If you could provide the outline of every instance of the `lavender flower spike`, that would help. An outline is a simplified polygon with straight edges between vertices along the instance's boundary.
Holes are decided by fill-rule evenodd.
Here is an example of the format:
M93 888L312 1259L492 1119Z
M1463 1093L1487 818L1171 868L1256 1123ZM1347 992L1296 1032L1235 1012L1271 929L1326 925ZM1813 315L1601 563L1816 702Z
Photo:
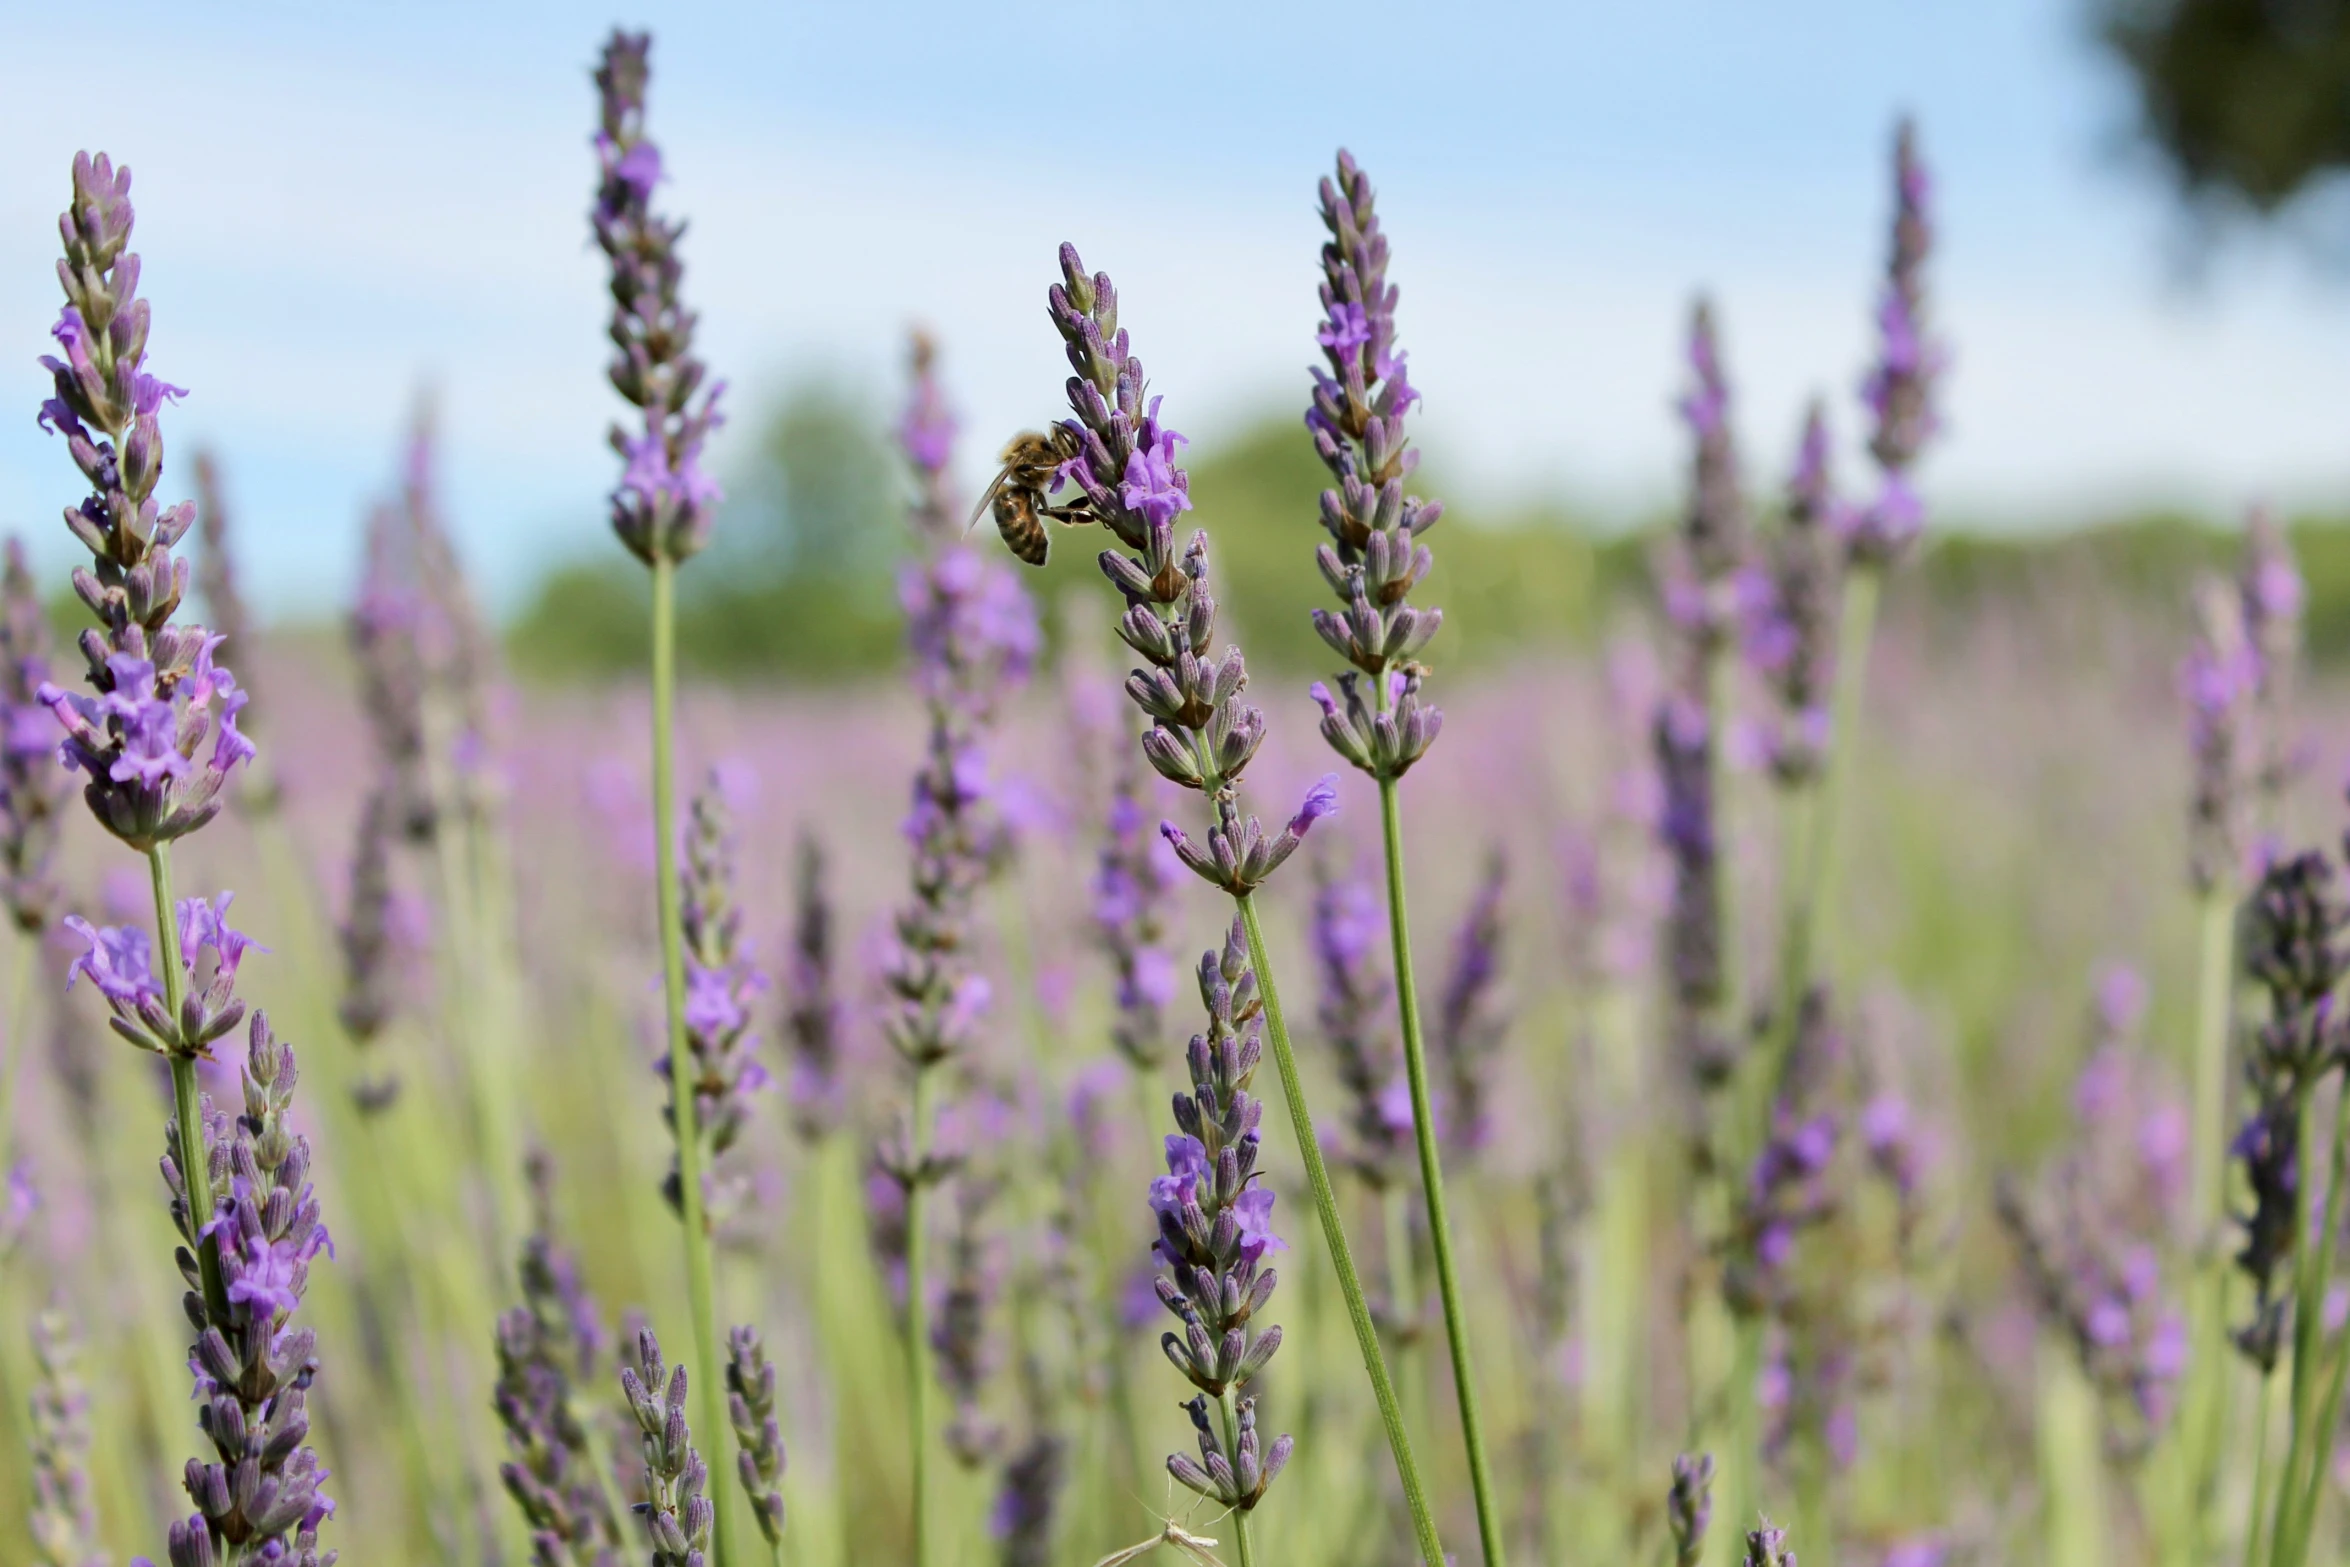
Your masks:
M1503 941L1502 903L1509 863L1498 845L1489 853L1486 869L1456 935L1452 963L1441 997L1433 1036L1434 1052L1445 1071L1451 1099L1442 1123L1446 1139L1460 1152L1475 1153L1489 1143L1492 1129L1486 1103L1493 1058L1509 1027L1496 997Z
M392 854L398 832L398 803L388 784L378 784L362 807L353 858L347 911L337 933L343 957L343 990L336 1011L361 1063L397 1011L393 907ZM352 1087L353 1099L364 1114L380 1113L397 1099L398 1078L363 1067Z
M784 1526L784 1502L779 1488L785 1464L783 1440L775 1408L775 1374L754 1327L738 1326L729 1331L728 1412L737 1439L740 1476L761 1532L772 1547L780 1547Z
M693 1444L687 1417L688 1377L682 1364L664 1378L665 1364L655 1334L648 1328L640 1330L636 1346L642 1371L623 1364L619 1374L623 1393L640 1429L647 1500L634 1504L633 1511L645 1520L653 1548L652 1567L702 1567L708 1551L716 1511L707 1493L708 1469Z
M702 465L706 438L722 421L717 406L724 382L703 386L708 367L691 350L697 318L678 297L684 266L676 251L685 226L652 211L652 193L664 170L659 148L644 132L651 36L614 31L594 75L601 97L601 123L593 142L601 174L590 226L611 264L612 311L609 332L616 352L607 374L616 390L644 414L639 433L614 425L609 441L627 465L611 499L613 528L627 548L649 566L659 559L682 563L707 545L721 491Z
M0 896L16 929L29 935L45 929L54 920L59 891L50 869L61 827L58 814L64 778L56 764L55 722L38 695L48 682L51 635L48 618L25 560L21 542L11 536L7 544L5 570L0 575Z
M1393 986L1372 955L1384 932L1384 909L1371 889L1359 881L1340 877L1318 864L1310 930L1318 980L1317 1021L1332 1054L1332 1067L1351 1102L1348 1136L1337 1158L1376 1190L1386 1191L1398 1178L1411 1149L1412 1112L1391 1023Z
M1797 1555L1787 1546L1785 1532L1764 1519L1758 1528L1747 1533L1744 1567L1797 1567Z
M681 879L681 904L686 953L685 1047L689 1055L695 1104L692 1128L703 1144L698 1167L710 1184L715 1161L736 1142L749 1114L749 1095L765 1087L770 1077L755 1057L750 1026L767 979L741 951L741 913L734 896L734 829L715 773L694 801L687 841L687 864ZM673 1209L684 1214L679 1160L674 1158L663 1191ZM712 1222L712 1193L705 1193L704 1222ZM673 1081L666 1058L657 1067L665 1083ZM669 1118L673 1133L681 1130L672 1105Z
M538 1213L536 1230L523 1244L519 1275L524 1301L501 1316L496 1327L497 1380L492 1403L506 1432L509 1455L499 1474L530 1528L533 1559L541 1567L618 1567L622 1539L618 1521L597 1472L588 1425L579 1403L582 1388L594 1378L604 1334L569 1256L556 1247L551 1232L545 1160L533 1157L528 1165Z
M1404 416L1421 396L1408 382L1406 356L1394 347L1397 289L1386 281L1388 247L1374 208L1373 187L1349 154L1341 150L1335 176L1320 183L1321 216L1330 237L1321 250L1323 322L1317 333L1327 367L1313 369L1314 393L1305 418L1319 455L1338 484L1320 496L1320 519L1330 538L1317 550L1317 564L1343 611L1314 610L1316 631L1354 670L1341 678L1345 711L1318 687L1325 739L1350 764L1378 779L1398 778L1426 752L1441 728L1441 713L1420 703L1418 655L1442 625L1442 610L1412 608L1406 598L1432 567L1432 554L1419 540L1441 518L1442 504L1406 494L1403 486L1419 462L1404 433ZM1373 699L1366 709L1357 689L1357 674L1370 680Z
M1769 756L1773 780L1783 788L1802 788L1822 776L1830 737L1834 631L1841 561L1833 529L1842 513L1834 493L1825 409L1815 400L1807 414L1793 471L1787 483L1784 524L1770 543L1768 567L1758 575L1756 601L1746 632L1746 654L1772 694L1777 708Z
M223 493L217 460L209 450L198 450L193 463L197 500L197 532L202 548L195 562L195 585L210 621L231 647L243 651L253 648L252 623L239 582L231 539L230 515ZM280 793L276 780L255 766L244 773L239 801L244 808L266 814L279 803Z
M1710 1454L1682 1454L1673 1461L1671 1482L1666 1501L1667 1518L1674 1545L1676 1567L1695 1567L1701 1558L1711 1515L1711 1489L1715 1466Z
M1917 458L1940 425L1932 394L1948 359L1943 346L1929 335L1923 271L1931 249L1930 178L1917 153L1914 124L1904 119L1896 133L1894 152L1895 209L1885 283L1877 311L1879 357L1862 385L1862 400L1874 423L1868 445L1880 473L1877 497L1851 514L1846 539L1850 560L1861 566L1884 566L1906 552L1923 528L1924 510L1910 475Z
M65 729L61 760L88 776L84 795L103 828L141 852L194 831L216 814L228 773L255 753L236 725L246 699L228 670L214 661L222 639L198 626L169 625L188 584L188 566L170 552L195 519L189 502L161 510L153 495L164 465L158 413L164 401L186 394L144 370L150 308L135 296L141 267L127 247L133 224L129 171L83 153L74 162L74 203L59 220L65 255L58 272L67 300L53 334L65 357L44 356L56 394L43 404L38 423L61 436L93 492L65 517L94 560L73 574L77 594L101 622L79 640L97 696L72 695L45 681L34 692Z
M842 1011L834 989L834 914L826 886L826 859L821 842L811 833L802 831L797 852L793 940L784 972L785 1030L791 1054L787 1092L796 1129L805 1141L820 1141L837 1127L846 1109L841 1056Z
M335 1553L317 1553L317 1532L335 1506L318 1488L328 1476L307 1444L306 1396L319 1372L312 1329L292 1326L315 1256L333 1250L309 1178L310 1144L286 1124L297 1077L293 1051L275 1038L264 1014L253 1014L243 1075L243 1113L232 1121L205 1102L205 1152L220 1201L211 1216L189 1214L175 1128L167 1129L164 1171L185 1247L179 1254L189 1316L199 1329L190 1353L201 1428L213 1447L212 1460L189 1460L184 1483L197 1512L170 1528L170 1567L208 1567L217 1561L271 1561L294 1567L330 1567ZM217 1246L222 1286L220 1298L211 1298L193 1251L205 1239Z
M101 1552L88 1465L91 1444L87 1395L76 1372L78 1346L70 1318L55 1306L42 1309L34 1318L32 1340L38 1380L31 1401L31 1500L28 1526L37 1560L45 1567L98 1567L109 1559Z
M1177 1480L1223 1506L1246 1512L1254 1508L1289 1457L1293 1444L1285 1435L1260 1455L1254 1440L1254 1398L1240 1397L1236 1419L1233 1399L1272 1358L1281 1343L1281 1329L1255 1325L1277 1286L1278 1273L1263 1261L1287 1246L1271 1229L1274 1195L1257 1174L1261 1104L1248 1092L1262 1054L1262 1013L1244 927L1236 918L1221 951L1202 955L1198 983L1210 1026L1192 1038L1187 1054L1193 1090L1173 1101L1179 1133L1166 1138L1167 1175L1151 1181L1149 1203L1158 1223L1154 1254L1165 1270L1155 1282L1156 1294L1184 1329L1161 1337L1168 1358L1199 1391L1189 1405L1202 1457L1170 1456L1167 1467ZM1206 1413L1212 1399L1222 1412L1221 1429Z
M1050 289L1050 310L1076 372L1067 383L1073 417L1060 426L1080 450L1056 475L1056 485L1075 486L1091 511L1132 555L1109 549L1100 556L1101 569L1127 600L1117 633L1148 667L1130 673L1125 691L1153 725L1141 739L1145 757L1169 781L1207 796L1215 812L1206 847L1197 846L1170 824L1161 828L1180 858L1200 877L1238 897L1248 895L1292 854L1314 821L1336 810L1335 779L1322 780L1280 834L1267 835L1256 817L1241 815L1237 788L1264 735L1263 714L1239 699L1248 679L1241 651L1229 644L1220 658L1213 655L1216 602L1209 588L1208 539L1198 531L1178 556L1172 518L1189 507L1188 480L1172 459L1184 437L1158 420L1159 398L1143 406L1144 372L1117 323L1116 293L1106 273L1088 276L1073 245L1059 252L1064 281Z
M1118 756L1112 796L1092 890L1094 929L1115 970L1113 1046L1139 1073L1153 1070L1159 1062L1165 1009L1174 997L1177 965L1161 944L1171 891L1165 866L1166 846L1147 825L1142 780L1133 752L1123 750Z
M2188 707L2192 779L2189 828L2190 883L2199 894L2232 893L2241 874L2249 777L2246 734L2261 674L2258 655L2247 634L2241 602L2232 585L2214 576L2199 583L2194 602L2199 633L2179 671L2179 687Z

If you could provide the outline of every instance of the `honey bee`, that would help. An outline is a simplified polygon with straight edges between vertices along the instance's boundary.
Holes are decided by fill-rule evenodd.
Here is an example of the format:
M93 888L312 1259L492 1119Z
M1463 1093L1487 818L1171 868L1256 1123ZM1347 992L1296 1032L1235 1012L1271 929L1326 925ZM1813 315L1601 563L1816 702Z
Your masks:
M999 470L974 509L967 528L991 511L1002 540L1016 557L1030 566L1043 567L1049 555L1049 536L1044 524L1046 518L1066 526L1080 526L1097 520L1083 499L1068 505L1048 504L1047 495L1057 468L1079 454L1079 438L1065 427L1057 424L1045 432L1020 432L1002 450Z

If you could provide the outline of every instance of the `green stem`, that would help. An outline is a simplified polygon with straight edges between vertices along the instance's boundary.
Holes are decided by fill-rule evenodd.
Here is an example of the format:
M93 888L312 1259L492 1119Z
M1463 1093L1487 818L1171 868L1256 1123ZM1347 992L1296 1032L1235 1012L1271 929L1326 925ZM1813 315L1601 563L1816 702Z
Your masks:
M18 930L13 941L9 969L7 1032L0 1046L0 1100L0 1181L4 1181L10 1168L15 1095L29 1051L25 1048L32 954L39 940L38 934Z
M1506 1540L1491 1478L1446 1205L1435 1121L1428 1084L1424 1044L1410 941L1397 781L1389 776L1379 780L1391 935L1406 1075L1413 1109L1414 1134L1467 1458L1475 1498L1481 1544L1487 1567L1504 1567Z
M2244 1544L2244 1567L2255 1567L2260 1560L2260 1542L2267 1520L2265 1507L2270 1453L2271 1398L2274 1376L2265 1375L2260 1379L2255 1437L2251 1512Z
M2315 1186L2304 1192L2304 1248L2314 1243L2314 1256L2305 1256L2295 1320L2293 1438L2277 1504L2278 1549L2281 1561L2297 1563L2306 1558L2309 1532L2327 1458L2333 1445L2331 1427L2310 1418L2311 1400L2318 1397L2317 1379L2321 1370L2323 1296L2333 1269L2342 1214L2342 1187L2350 1166L2350 1092L2339 1093L2328 1164L2329 1176L2322 1222L2315 1222ZM2311 1145L2306 1136L2313 1121L2314 1087L2304 1091L2302 1168L2309 1169ZM2296 1469L2292 1454L2303 1455L2301 1469Z
M2232 999L2234 901L2227 891L2216 887L2197 894L2199 945L2193 1066L2192 1221L2199 1226L2221 1222L2224 1196L2225 1150L2229 1129L2227 1060Z
M654 562L652 583L653 813L655 818L657 903L662 956L670 1073L689 1300L695 1337L698 1401L694 1423L705 1444L716 1443L725 1424L715 1314L712 1255L704 1207L701 1136L698 1125L693 1066L684 1023L685 982L680 891L676 869L674 717L675 699L675 563L664 556ZM725 1482L714 1477L712 1486L716 1528L714 1567L726 1567L732 1558L730 1501Z
M1309 1112L1274 981L1253 896L1244 894L1235 900L1243 920L1265 1014L1267 1032L1299 1152L1316 1205L1317 1214L1392 1453L1425 1567L1445 1567L1445 1558L1392 1381L1389 1375L1365 1294L1342 1227L1334 1191Z
M180 1162L191 1234L210 1222L214 1204L202 1119L202 1096L192 1055L174 1053L170 1058ZM147 851L157 918L165 1008L175 1020L179 1019L185 994L185 975L174 899L168 842L157 842ZM193 1242L198 1258L202 1288L209 1310L225 1319L228 1305L215 1242L204 1238Z
M927 1251L924 1196L928 1186L923 1174L928 1152L930 1068L917 1062L914 1069L908 1163L913 1173L906 1186L906 1345L914 1550L914 1567L932 1567L928 1471L930 1424L931 1351L928 1334L926 1284Z
M1411 1426L1417 1435L1425 1436L1428 1401L1415 1350L1421 1325L1421 1309L1416 1280L1409 1221L1409 1195L1402 1187L1390 1185L1379 1193L1388 1280L1388 1306L1392 1321L1395 1369Z
M1249 1527L1249 1513L1245 1510L1236 1510L1230 1514L1231 1530L1236 1544L1240 1567L1254 1567ZM1226 1452L1237 1456L1238 1427L1234 1411L1232 1391L1228 1387L1218 1398Z

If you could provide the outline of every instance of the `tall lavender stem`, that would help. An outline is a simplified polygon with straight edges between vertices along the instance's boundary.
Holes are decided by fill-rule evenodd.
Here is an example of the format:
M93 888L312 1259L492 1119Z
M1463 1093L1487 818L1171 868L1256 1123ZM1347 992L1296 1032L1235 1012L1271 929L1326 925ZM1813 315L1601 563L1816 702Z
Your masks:
M1331 538L1316 551L1323 577L1345 604L1343 612L1315 611L1316 631L1352 668L1340 677L1345 709L1317 684L1324 737L1343 758L1376 781L1380 796L1391 938L1405 1067L1430 1234L1483 1550L1488 1567L1502 1567L1507 1547L1488 1460L1445 1193L1409 933L1398 786L1403 774L1434 744L1442 714L1419 698L1425 670L1416 657L1442 625L1442 611L1409 606L1408 595L1432 567L1431 553L1417 538L1440 519L1442 506L1404 491L1419 456L1405 437L1404 417L1420 397L1394 344L1397 289L1387 282L1388 249L1367 177L1343 149L1334 175L1320 183L1321 216L1330 237L1322 248L1324 321L1317 334L1328 368L1314 368L1314 393L1306 418L1316 449L1338 483L1320 496L1321 522ZM1370 704L1360 698L1359 679L1370 684Z
M1060 250L1062 281L1048 292L1049 311L1075 372L1065 384L1072 413L1055 431L1071 454L1052 474L1052 485L1079 491L1066 511L1074 520L1101 521L1121 546L1101 553L1100 568L1127 601L1118 634L1148 667L1129 674L1127 694L1153 723L1140 742L1146 759L1164 778L1207 799L1213 817L1204 849L1169 822L1161 830L1191 871L1233 897L1242 918L1265 1010L1266 1027L1307 1178L1427 1566L1442 1567L1443 1553L1366 1296L1348 1245L1282 1014L1252 893L1295 851L1314 822L1336 808L1335 777L1317 783L1286 827L1273 835L1242 809L1238 785L1263 736L1263 713L1239 699L1248 675L1237 646L1214 654L1216 601L1209 589L1208 536L1199 531L1178 554L1173 519L1191 508L1187 477L1174 460L1184 437L1158 419L1159 399L1145 403L1145 374L1117 320L1116 292L1107 274L1088 274L1073 245ZM1433 725L1423 718L1411 732L1421 750L1433 736Z
M594 144L600 173L591 229L611 264L611 383L644 416L640 433L614 425L610 442L627 463L612 499L612 524L622 543L651 569L652 786L656 853L655 875L683 1241L705 1431L720 1426L721 1364L691 1052L687 1049L685 964L676 858L674 719L676 673L675 578L677 568L706 545L721 492L701 466L702 447L717 422L722 382L701 390L707 367L691 350L695 317L678 298L683 266L676 247L684 226L653 213L650 196L663 171L660 151L644 132L650 36L614 31L594 75L602 106ZM731 1509L716 1508L716 1567L731 1563Z

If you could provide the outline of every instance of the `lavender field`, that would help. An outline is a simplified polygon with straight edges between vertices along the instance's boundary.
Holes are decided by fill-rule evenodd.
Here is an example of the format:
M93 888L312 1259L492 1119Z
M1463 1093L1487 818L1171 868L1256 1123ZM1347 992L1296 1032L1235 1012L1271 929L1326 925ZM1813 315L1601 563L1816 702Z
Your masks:
M1325 232L1290 441L1322 492L1283 518L1232 520L1190 485L1185 386L1144 374L1159 311L1069 245L1036 258L1031 328L1066 357L1045 430L979 429L958 412L956 343L910 329L889 432L885 664L825 680L714 679L709 591L746 566L709 443L733 407L664 161L658 54L615 31L581 92L580 204L609 285L609 589L640 659L552 679L561 611L504 627L467 571L433 403L423 399L366 527L365 569L333 635L249 612L236 472L178 437L168 277L142 272L128 145L56 169L62 290L37 411L78 565L11 543L0 611L0 1563L324 1563L1347 1567L1412 1563L2302 1566L2350 1551L2350 1119L2347 691L2305 648L2304 530L2259 513L2154 592L2049 553L1999 588L1954 601L1924 581L1946 541L1930 468L1963 355L1940 310L1933 125L1886 126L1865 363L1817 366L1823 399L1787 431L1745 412L1727 302L1692 304L1670 419L1684 450L1675 513L1632 543L1511 543L1422 494L1412 255L1350 153L1297 177ZM1573 623L1495 636L1493 605Z

